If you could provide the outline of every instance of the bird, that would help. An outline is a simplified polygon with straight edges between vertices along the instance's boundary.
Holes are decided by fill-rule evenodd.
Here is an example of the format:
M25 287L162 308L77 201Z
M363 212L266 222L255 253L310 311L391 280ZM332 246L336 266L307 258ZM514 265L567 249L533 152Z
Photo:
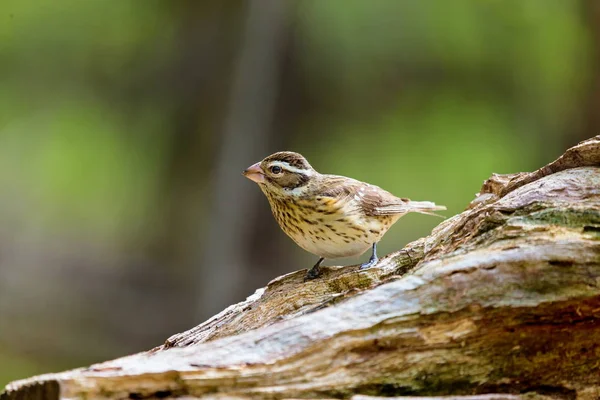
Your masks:
M318 262L306 273L305 280L316 279L321 273L321 264L324 260L361 255L371 248L371 255L368 261L362 264L359 269L363 270L374 266L378 263L377 244L383 236L399 218L410 212L415 212L443 217L433 212L447 208L428 201L414 201L396 196L378 186L343 176L318 173L301 154L289 151L281 151L270 155L244 170L243 175L258 184L260 188L268 200L274 217L283 231L301 248L319 257Z

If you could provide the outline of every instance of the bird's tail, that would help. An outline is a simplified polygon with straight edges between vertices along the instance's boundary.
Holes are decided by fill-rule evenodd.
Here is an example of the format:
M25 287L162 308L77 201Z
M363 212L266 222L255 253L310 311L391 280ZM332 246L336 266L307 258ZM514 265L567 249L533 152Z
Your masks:
M446 207L441 205L436 205L435 203L427 201L410 201L408 204L409 212L416 212L429 215L445 218L447 218L443 216L435 213L432 211L437 211L446 210Z

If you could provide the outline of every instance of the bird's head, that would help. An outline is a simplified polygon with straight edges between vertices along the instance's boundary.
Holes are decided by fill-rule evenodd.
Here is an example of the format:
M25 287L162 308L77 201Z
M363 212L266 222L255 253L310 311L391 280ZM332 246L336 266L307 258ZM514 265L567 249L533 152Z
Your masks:
M259 184L262 190L274 194L287 195L301 192L303 189L317 173L303 156L294 152L283 151L275 153L256 163L246 169L243 173L246 177Z

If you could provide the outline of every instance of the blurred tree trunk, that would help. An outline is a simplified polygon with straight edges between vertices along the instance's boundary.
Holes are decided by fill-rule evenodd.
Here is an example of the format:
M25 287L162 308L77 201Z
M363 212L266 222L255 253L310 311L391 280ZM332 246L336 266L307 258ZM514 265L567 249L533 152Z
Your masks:
M253 289L257 280L264 282L276 263L253 251L251 238L275 236L275 225L256 223L254 218L260 193L239 174L244 167L261 158L275 145L282 142L272 127L279 88L279 70L286 47L287 30L286 5L280 2L265 0L246 2L232 1L204 3L187 1L172 2L170 8L180 21L178 56L164 74L164 92L172 107L172 125L176 128L169 136L171 146L163 193L167 195L163 200L168 211L162 218L161 236L152 241L155 256L171 269L180 290L179 303L188 305L195 301L198 306L176 314L186 321L206 317ZM253 265L262 265L260 269L251 270ZM272 221L263 217L261 221Z
M327 267L322 278L304 283L304 270L275 279L246 300L229 308L197 327L168 339L165 344L146 352L73 371L36 377L10 384L1 399L108 398L346 398L365 399L361 396L441 395L468 396L464 399L598 399L600 388L600 236L600 135L568 150L560 159L532 173L492 176L464 212L443 222L428 236L381 260L375 268L359 272L356 267Z
M188 305L195 302L204 285L196 280L199 273L203 273L206 279L211 279L211 270L204 267L198 258L198 250L206 225L203 221L210 211L212 197L209 189L209 178L216 158L211 150L217 147L215 133L220 130L226 107L237 44L242 33L239 27L245 16L244 4L238 1L206 2L182 0L168 3L168 12L173 13L178 30L175 34L176 51L169 64L155 79L159 84L160 97L164 97L173 130L167 133L168 140L165 146L168 150L160 209L165 209L165 214L158 217L159 237L151 238L149 245L151 254L163 268L167 269L178 290L177 298L172 301L181 312L171 313L176 325L186 324L197 317L195 309Z
M583 19L587 22L587 26L589 31L590 47L590 82L583 105L583 126L579 133L576 137L566 137L568 145L579 140L596 135L600 132L600 3L596 0L583 0Z
M213 163L212 186L215 191L208 196L211 201L205 237L200 247L202 253L194 259L201 259L199 314L204 317L206 312L214 313L230 302L233 293L244 293L243 288L249 264L248 248L244 245L252 235L253 219L248 217L253 214L258 198L257 190L251 195L239 195L247 189L256 189L240 176L243 168L264 157L268 152L275 106L275 99L278 94L280 58L286 24L286 3L278 0L253 0L248 2L244 28L233 75L229 109L225 122L217 156ZM247 164L241 167L241 160L246 160Z

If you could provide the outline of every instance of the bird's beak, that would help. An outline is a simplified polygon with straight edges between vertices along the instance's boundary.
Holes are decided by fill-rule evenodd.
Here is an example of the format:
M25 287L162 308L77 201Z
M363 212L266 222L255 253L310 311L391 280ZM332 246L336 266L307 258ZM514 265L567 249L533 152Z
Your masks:
M254 164L243 171L243 175L247 177L249 179L257 183L262 183L265 181L265 177L263 172L261 168L260 167L260 163L256 163Z

